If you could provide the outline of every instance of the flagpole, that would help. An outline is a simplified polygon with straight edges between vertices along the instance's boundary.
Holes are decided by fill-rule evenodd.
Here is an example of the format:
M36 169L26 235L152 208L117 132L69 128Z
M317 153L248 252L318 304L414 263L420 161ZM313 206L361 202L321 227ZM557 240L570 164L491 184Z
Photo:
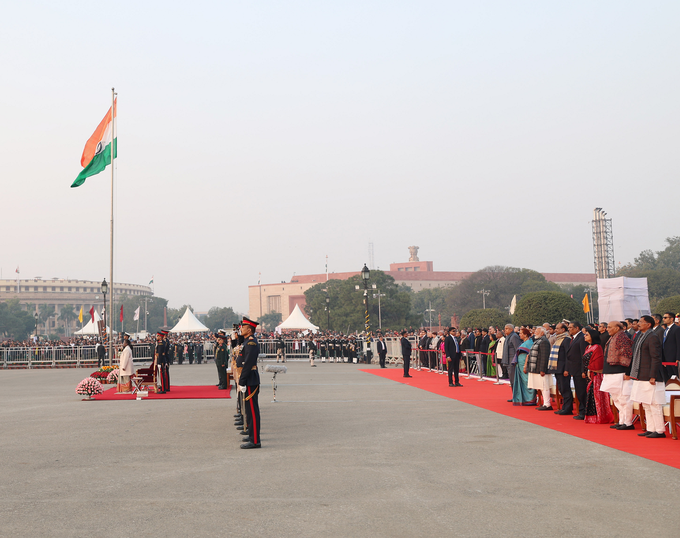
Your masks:
M114 162L116 142L115 121L116 114L115 105L115 99L116 95L115 88L112 88L112 103L111 112L112 116L111 121L112 130L111 149L111 206L110 229L110 289L111 305L113 305L114 293L114 281L113 277L114 257ZM109 366L112 366L113 354L113 315L110 316L111 322L111 332L109 336Z

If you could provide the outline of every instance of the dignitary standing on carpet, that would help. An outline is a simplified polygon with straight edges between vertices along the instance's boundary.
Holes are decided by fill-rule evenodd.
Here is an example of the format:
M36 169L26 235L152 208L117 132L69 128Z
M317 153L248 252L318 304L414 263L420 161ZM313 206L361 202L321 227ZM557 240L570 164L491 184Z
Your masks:
M516 328L511 324L507 324L504 329L505 334L505 338L501 362L502 364L507 370L509 380L512 388L514 384L515 372L515 366L512 362L518 349L521 344L521 340L514 330ZM512 399L507 401L512 402Z
M609 394L601 391L601 387L603 376L602 372L604 360L604 354L600 343L600 333L593 328L587 327L584 336L587 346L583 355L583 364L584 376L590 380L587 387L587 393L585 409L585 422L591 424L611 424L613 421L613 415L611 410Z
M633 356L630 376L634 381L630 399L643 405L647 421L647 431L639 435L649 438L665 438L665 424L663 412L663 407L666 403L665 392L665 385L662 380L661 373L662 352L660 340L650 330L655 323L651 316L645 315L637 322L640 333L633 342Z
M536 327L535 332L534 341L524 367L524 372L528 374L527 387L540 392L542 396L543 404L536 410L543 411L552 410L551 397L552 375L547 374L548 362L550 355L551 346L545 332L544 327Z
M412 377L409 373L410 364L411 356L412 346L407 337L407 331L403 330L401 334L402 336L400 341L401 345L403 361L403 368L404 372L403 377Z
M248 435L247 442L241 445L242 449L261 448L260 429L260 414L258 398L259 397L260 379L257 364L259 353L259 344L253 334L258 323L244 317L242 321L241 331L244 341L240 352L242 365L241 374L238 381L239 389L243 396L243 405L245 409Z
M566 357L569 346L571 340L567 332L567 327L562 321L556 325L555 333L556 337L555 342L552 346L548 366L548 373L554 373L556 377L556 385L563 399L563 404L561 409L555 411L555 414L564 415L573 415L573 397L571 389L569 373L565 374L567 359Z
M158 373L158 377L157 381L160 386L158 393L163 394L170 390L169 372L168 345L165 338L168 333L162 330L157 332L157 342L154 355L154 367Z
M607 331L609 338L604 348L603 379L599 390L609 393L619 413L619 423L611 426L612 429L625 430L633 430L633 404L630 399L633 382L630 378L632 355L632 342L623 329L623 325L618 321L612 321L607 324Z
M567 379L572 378L579 408L578 413L574 418L576 420L584 420L585 416L585 408L587 393L588 381L586 373L583 368L583 355L587 346L582 329L582 325L578 322L570 322L568 326L568 332L572 338L567 351L567 362L564 375Z
M519 334L522 343L517 350L516 355L511 362L515 364L514 372L515 376L512 386L513 397L512 399L513 405L529 405L534 403L535 397L535 391L527 387L527 371L525 368L527 357L531 350L534 343L534 341L530 328L522 327Z
M386 361L387 349L383 334L379 334L378 340L376 343L377 352L379 357L379 362L380 368L386 368Z
M446 359L449 387L461 387L462 385L459 381L459 373L461 354L460 345L455 335L456 331L455 327L450 327L444 340L444 352Z
M119 393L129 393L132 389L131 377L134 373L133 368L133 357L131 344L129 339L125 339L123 343L123 348L120 355L119 362L119 373L117 391Z

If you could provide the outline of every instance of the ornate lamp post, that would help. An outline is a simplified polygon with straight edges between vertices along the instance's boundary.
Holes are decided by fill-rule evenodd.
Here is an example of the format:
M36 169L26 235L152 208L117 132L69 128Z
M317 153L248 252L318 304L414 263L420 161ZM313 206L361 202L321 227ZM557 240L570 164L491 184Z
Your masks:
M331 331L330 330L330 299L328 295L328 293L325 299L326 303L327 317L327 330Z
M370 278L370 272L365 263L361 271L361 277L363 281L364 289L365 320L365 327L367 347L366 358L367 364L370 364L372 356L371 343L370 321L369 314L369 305L368 282Z
M35 325L35 335L37 341L38 331L37 333L38 325L38 313L36 312L34 313Z

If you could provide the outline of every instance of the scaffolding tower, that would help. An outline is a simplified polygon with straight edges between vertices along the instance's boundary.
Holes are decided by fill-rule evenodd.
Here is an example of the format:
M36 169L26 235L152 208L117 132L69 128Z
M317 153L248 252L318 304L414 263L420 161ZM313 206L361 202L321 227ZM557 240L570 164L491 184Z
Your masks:
M593 230L594 265L597 278L603 279L608 278L613 278L616 272L615 268L613 242L612 223L612 218L606 218L606 212L599 208L594 208L594 218L592 224Z

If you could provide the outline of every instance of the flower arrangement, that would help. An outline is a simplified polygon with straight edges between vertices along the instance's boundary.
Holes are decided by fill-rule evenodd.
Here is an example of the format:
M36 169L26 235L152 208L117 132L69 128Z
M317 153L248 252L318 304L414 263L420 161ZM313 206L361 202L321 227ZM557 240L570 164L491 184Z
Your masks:
M106 381L108 374L109 373L105 372L104 372L100 370L93 372L90 376L90 377L99 381Z
M103 372L108 373L117 368L113 366L102 366L99 371Z
M75 390L76 394L88 396L90 399L92 395L102 394L103 390L100 382L90 376L81 381L77 386Z
M106 379L108 384L115 384L118 382L119 376L119 370L120 369L116 368L109 373Z

